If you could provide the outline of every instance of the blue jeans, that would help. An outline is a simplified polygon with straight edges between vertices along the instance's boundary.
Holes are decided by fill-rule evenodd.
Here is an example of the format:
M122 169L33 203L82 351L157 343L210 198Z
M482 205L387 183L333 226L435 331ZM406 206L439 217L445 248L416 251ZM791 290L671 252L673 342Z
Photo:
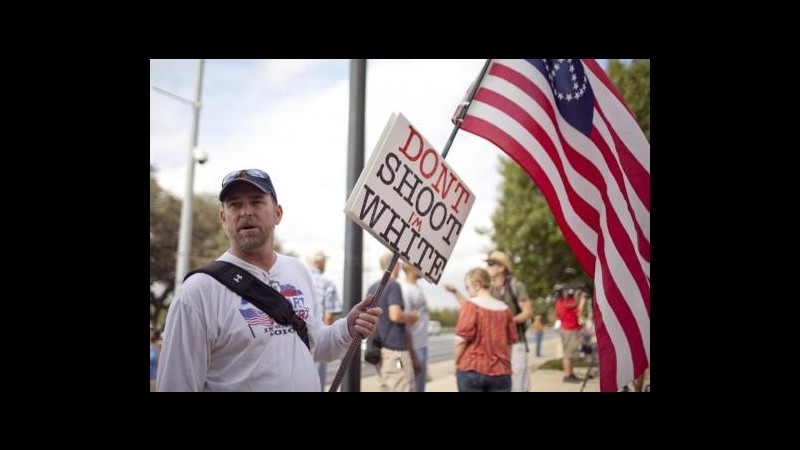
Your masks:
M536 351L535 353L537 357L541 357L541 345L543 337L543 332L535 332L535 337Z
M511 375L503 375L491 376L472 371L466 371L456 370L456 379L459 392L511 392L512 382Z
M415 351L417 358L420 362L421 366L421 370L419 374L415 375L416 392L424 392L425 388L427 369L427 347L420 348L415 348Z
M325 393L326 381L326 377L327 363L323 362L317 362L316 365L317 365L318 375L320 379L321 387L321 391Z

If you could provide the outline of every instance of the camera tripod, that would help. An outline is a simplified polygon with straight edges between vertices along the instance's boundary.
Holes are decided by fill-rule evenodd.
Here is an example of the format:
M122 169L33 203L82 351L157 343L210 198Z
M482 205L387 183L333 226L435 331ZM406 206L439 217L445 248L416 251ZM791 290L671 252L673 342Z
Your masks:
M582 386L580 392L584 391L587 382L591 377L591 372L597 361L597 356L595 355L596 349L592 347L591 352L587 354L592 356L589 357L589 365L587 366L587 370L585 374Z

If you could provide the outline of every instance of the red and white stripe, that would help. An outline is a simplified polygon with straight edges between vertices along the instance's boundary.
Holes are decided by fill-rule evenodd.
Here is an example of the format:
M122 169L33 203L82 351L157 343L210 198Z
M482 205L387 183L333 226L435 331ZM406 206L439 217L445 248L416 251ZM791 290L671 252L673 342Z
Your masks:
M497 145L526 171L540 188L566 239L585 271L594 278L595 288L594 307L602 391L616 391L641 374L650 363L650 146L635 119L602 69L594 60L581 60L595 96L592 130L589 137L574 128L559 115L548 80L540 71L524 60L493 60L477 91L462 124L463 129L485 138Z

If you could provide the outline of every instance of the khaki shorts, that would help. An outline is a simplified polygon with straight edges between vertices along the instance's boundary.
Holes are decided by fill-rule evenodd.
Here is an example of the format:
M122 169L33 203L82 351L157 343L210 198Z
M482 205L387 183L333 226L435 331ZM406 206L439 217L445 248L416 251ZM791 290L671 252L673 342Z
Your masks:
M564 357L573 359L580 357L579 348L578 330L566 330L562 328L558 331L560 332L563 348Z
M386 392L411 392L415 391L414 372L411 357L409 351L398 351L385 348L381 348L381 354L382 360L378 368L378 385L379 391ZM398 360L400 363L398 367Z

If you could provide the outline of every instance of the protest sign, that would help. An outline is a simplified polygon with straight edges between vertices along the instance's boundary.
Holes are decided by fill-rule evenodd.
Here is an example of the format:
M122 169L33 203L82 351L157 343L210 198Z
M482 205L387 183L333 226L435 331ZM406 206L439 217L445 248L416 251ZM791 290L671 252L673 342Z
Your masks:
M438 284L476 197L442 157L402 114L398 113L391 116L374 150L349 196L343 212L394 252L398 252L401 259L414 267L431 283Z

